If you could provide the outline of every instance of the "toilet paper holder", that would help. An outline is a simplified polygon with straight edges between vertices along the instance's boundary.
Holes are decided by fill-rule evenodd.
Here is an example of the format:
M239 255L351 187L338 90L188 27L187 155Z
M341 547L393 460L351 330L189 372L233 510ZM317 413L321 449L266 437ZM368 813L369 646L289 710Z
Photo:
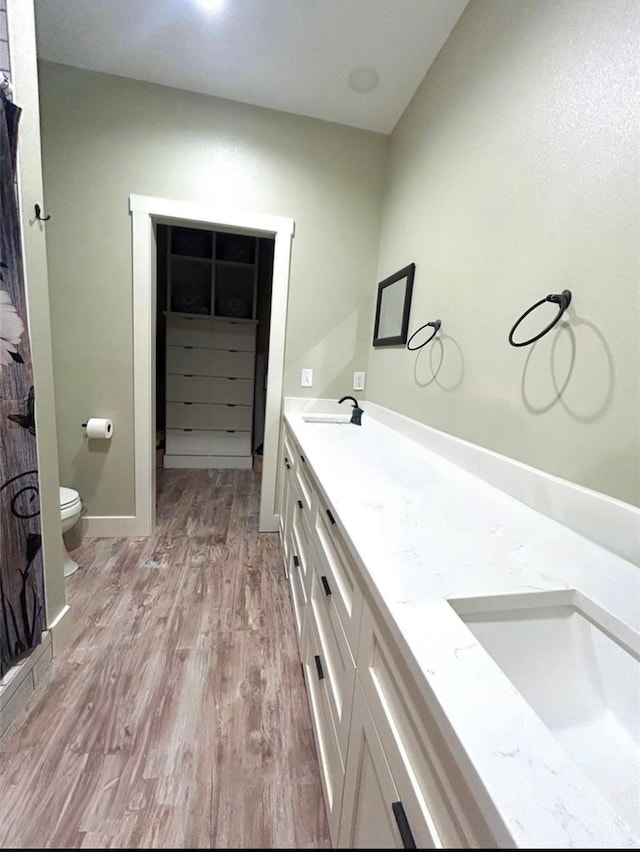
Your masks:
M105 439L109 440L112 436L113 432L113 428L112 421L107 418L87 418L89 419L81 424L85 430L88 438L101 439Z

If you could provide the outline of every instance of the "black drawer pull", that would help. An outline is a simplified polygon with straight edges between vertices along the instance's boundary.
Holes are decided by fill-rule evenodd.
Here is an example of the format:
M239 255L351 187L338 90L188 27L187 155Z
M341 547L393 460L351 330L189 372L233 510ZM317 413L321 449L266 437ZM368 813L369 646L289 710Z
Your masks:
M403 844L403 848L408 849L416 849L417 847L408 821L401 801L392 803L392 808L397 825L401 838Z
M293 557L294 566L297 567L299 567L299 563L300 564L298 556L294 554Z
M287 469L290 469L291 467L286 458L284 462Z
M236 404L226 404L228 408L229 407L236 407Z
M184 428L183 431L188 432L190 432L194 430L191 428Z
M182 347L185 348L187 350L191 350L195 347L191 346L186 346Z
M229 433L235 433L236 430L231 429L227 429L226 432Z
M315 654L315 662L319 681L320 680L324 679L324 674L322 666L320 656Z
M236 353L239 351L235 349L229 349L231 350L227 350L232 353Z
M298 499L297 501L296 501L299 508L300 509L302 510L303 509L303 505L302 501Z
M184 405L193 405L193 403L191 402L183 402Z
M236 381L237 379L237 377L228 377L227 376L228 380L232 381Z
M306 462L305 458L301 453L300 455L301 460L304 464Z
M321 579L325 593L328 596L332 595L331 594L331 589L327 579L326 576L322 575Z
M335 525L336 523L335 519L329 509L326 509L326 512L330 521L332 525Z
M193 377L193 374L184 374L184 377L189 378Z

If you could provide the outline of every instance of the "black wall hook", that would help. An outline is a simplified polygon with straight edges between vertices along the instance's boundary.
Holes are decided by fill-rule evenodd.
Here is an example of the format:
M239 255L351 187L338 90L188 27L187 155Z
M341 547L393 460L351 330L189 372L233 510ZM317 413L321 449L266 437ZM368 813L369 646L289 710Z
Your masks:
M434 338L441 326L441 320L434 320L423 325L412 334L407 343L407 349L414 351L420 349L430 342ZM431 327L435 330L424 342L417 346L410 346L411 342L416 336L416 335L426 327Z
M509 343L515 347L521 347L532 343L538 340L542 337L555 326L571 302L572 295L570 290L565 290L560 294L551 294L542 299L526 310L516 322L509 333ZM554 318L541 332L527 340L519 342L513 340L514 333L521 322L533 311L547 302L556 303L559 307L558 313Z
M37 220L43 221L47 221L51 219L51 215L42 216L41 213L41 209L40 205L36 203L35 206L35 216Z

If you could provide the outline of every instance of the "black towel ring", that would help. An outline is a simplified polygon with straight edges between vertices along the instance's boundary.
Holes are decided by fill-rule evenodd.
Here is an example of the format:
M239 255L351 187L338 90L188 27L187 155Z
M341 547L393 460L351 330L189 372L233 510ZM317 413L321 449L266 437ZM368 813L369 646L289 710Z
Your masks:
M509 334L509 343L515 347L521 347L533 343L541 338L555 326L571 302L572 295L569 290L565 290L560 294L551 294L536 303L524 312L514 325ZM519 342L515 342L513 338L515 332L520 323L532 312L537 308L547 302L551 302L559 305L559 309L558 313L554 318L541 332L527 340Z
M35 216L37 220L43 221L47 221L51 219L51 215L42 216L41 213L41 208L39 204L35 204Z
M430 342L434 338L441 326L441 320L436 320L427 323L420 327L412 334L407 343L407 349L414 351L420 349ZM416 335L426 327L433 327L434 330L430 337L418 346L410 346L411 342L416 336Z

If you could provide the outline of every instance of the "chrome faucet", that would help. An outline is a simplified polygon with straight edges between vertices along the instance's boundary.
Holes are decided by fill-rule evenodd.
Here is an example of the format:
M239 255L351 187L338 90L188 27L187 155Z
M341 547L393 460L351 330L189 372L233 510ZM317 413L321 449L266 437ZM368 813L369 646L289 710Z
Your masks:
M361 425L361 417L363 413L363 409L359 407L357 400L351 396L344 396L337 402L341 403L345 401L345 400L349 400L353 402L353 407L350 422L356 425Z

